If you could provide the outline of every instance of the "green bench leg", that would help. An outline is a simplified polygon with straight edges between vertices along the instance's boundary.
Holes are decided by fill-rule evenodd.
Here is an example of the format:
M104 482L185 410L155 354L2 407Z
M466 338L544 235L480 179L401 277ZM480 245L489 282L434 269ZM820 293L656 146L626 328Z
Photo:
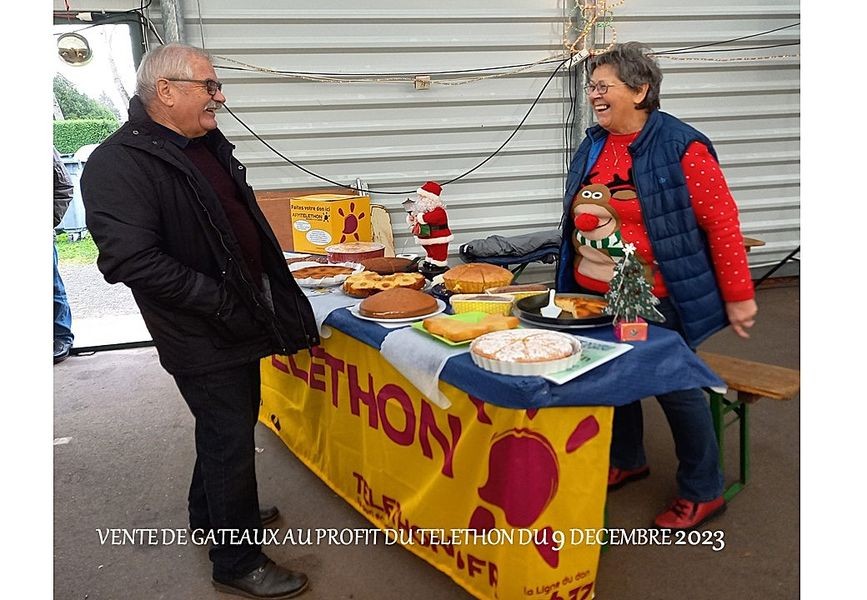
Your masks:
M710 391L710 407L719 448L719 462L721 471L725 474L724 456L725 446L725 431L728 426L738 422L739 428L739 479L724 490L724 497L728 502L745 487L750 477L749 419L749 405L739 398L731 401L718 392ZM724 421L726 417L730 412L736 416L729 424Z
M518 279L523 272L526 267L527 267L528 263L524 263L512 269L513 277L513 284Z

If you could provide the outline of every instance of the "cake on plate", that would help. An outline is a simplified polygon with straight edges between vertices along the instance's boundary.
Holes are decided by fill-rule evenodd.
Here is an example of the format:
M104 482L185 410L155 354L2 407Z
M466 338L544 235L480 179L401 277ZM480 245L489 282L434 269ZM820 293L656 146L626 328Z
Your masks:
M581 345L579 340L572 336L564 333L539 329L515 329L488 333L474 340L470 347L471 357L476 365L494 372L512 375L538 375L565 370L577 364L581 355Z
M372 271L382 275L386 275L404 272L410 272L417 263L411 259L400 257L376 257L367 259L361 261L367 271Z
M471 263L453 267L443 274L443 283L448 290L458 293L482 293L489 288L509 285L513 279L513 275L508 269L484 263Z
M364 298L383 291L396 288L406 288L418 290L425 286L425 277L418 273L396 273L389 275L381 275L372 271L363 271L349 276L343 284L343 292L351 297Z
M438 310L439 306L435 298L422 292L408 288L396 287L372 295L361 302L358 307L359 314L368 317L380 319L400 319L431 314Z
M340 275L348 275L356 271L353 267L337 265L324 265L303 267L292 271L293 278L302 279L312 278L316 279L332 277Z
M603 298L587 296L571 296L569 297L555 297L555 305L568 312L576 319L591 317L601 316L608 302Z

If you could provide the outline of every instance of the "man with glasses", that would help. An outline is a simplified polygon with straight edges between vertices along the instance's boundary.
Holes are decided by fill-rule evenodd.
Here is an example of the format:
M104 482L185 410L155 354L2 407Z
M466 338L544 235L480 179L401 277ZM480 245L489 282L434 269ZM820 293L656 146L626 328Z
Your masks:
M291 598L307 589L307 576L278 566L262 553L255 531L279 517L276 507L259 507L254 459L254 433L260 402L259 359L272 354L290 355L319 343L311 307L290 274L279 245L246 182L246 169L233 155L234 146L219 132L215 113L227 99L206 52L176 43L152 49L143 59L137 73L137 93L130 101L129 121L91 153L81 180L88 227L99 249L98 266L108 283L122 282L130 288L157 348L161 364L174 378L195 419L196 460L188 497L190 528L199 538L212 541L213 584L222 591L255 598Z

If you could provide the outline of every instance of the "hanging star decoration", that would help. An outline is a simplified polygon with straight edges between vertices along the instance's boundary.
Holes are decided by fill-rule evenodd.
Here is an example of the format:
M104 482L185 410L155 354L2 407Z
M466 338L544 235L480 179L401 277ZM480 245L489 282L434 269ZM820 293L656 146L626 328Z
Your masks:
M615 271L610 283L610 288L605 297L608 303L604 313L613 315L616 322L635 322L640 317L650 321L662 322L666 318L655 308L659 303L659 299L653 295L651 285L644 275L644 268L640 261L635 257L636 248L634 244L628 243L623 246L624 255L615 267Z

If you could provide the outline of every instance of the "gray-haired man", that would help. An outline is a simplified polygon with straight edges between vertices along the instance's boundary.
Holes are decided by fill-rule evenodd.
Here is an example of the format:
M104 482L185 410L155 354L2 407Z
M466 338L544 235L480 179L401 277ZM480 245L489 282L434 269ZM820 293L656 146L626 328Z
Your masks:
M211 551L214 586L223 591L255 598L291 598L307 587L307 576L275 565L255 543L232 543L218 535L221 530L233 532L237 539L255 539L254 531L278 515L275 507L260 510L256 486L254 432L260 401L259 359L270 354L291 354L319 343L311 307L291 276L278 243L246 182L246 169L232 154L234 148L217 128L215 113L226 100L208 55L190 46L170 43L146 54L137 73L137 95L131 99L129 121L91 153L81 181L88 227L99 249L98 266L109 283L124 282L131 290L157 348L162 366L173 376L195 419L196 461L189 493L190 527L216 533Z

